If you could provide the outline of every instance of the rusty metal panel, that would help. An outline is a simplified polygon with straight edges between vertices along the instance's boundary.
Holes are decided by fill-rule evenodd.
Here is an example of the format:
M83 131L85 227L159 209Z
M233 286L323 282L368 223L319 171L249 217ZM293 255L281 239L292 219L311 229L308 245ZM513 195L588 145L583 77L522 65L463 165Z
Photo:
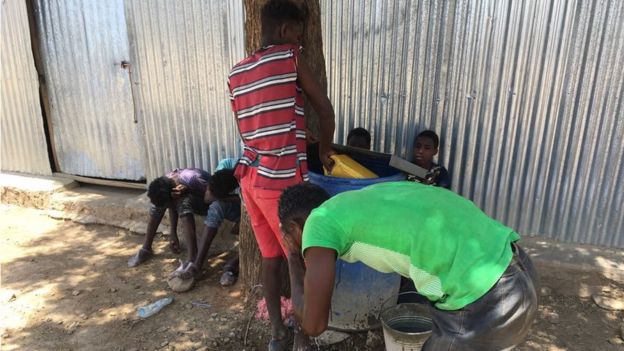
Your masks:
M60 170L65 173L93 177L126 180L140 180L144 178L144 162L143 146L135 116L128 72L120 63L129 60L128 38L124 8L124 0L62 0L35 0L34 6L37 25L40 33L41 51L49 97L53 139Z
M0 123L1 134L0 143L1 154L0 167L3 171L11 171L47 175L51 174L50 162L48 157L48 153L39 98L39 83L33 57L26 5L24 1L3 1L0 5L0 20L1 24L0 47Z
M201 1L133 0L126 3L132 62L132 80L135 94L137 115L145 134L147 155L148 179L154 178L173 168L194 166L211 171L222 157L237 157L240 152L239 138L227 95L227 76L231 67L244 57L243 8L242 1Z
M328 69L328 91L337 113L337 140L344 141L350 128L361 126L371 130L375 150L395 153L411 158L412 139L417 131L433 128L441 137L439 160L449 169L453 180L453 190L471 199L489 214L524 234L536 234L560 240L620 247L624 244L624 64L624 1L531 0L527 1L449 1L441 0L357 1L322 1L322 8L324 50Z

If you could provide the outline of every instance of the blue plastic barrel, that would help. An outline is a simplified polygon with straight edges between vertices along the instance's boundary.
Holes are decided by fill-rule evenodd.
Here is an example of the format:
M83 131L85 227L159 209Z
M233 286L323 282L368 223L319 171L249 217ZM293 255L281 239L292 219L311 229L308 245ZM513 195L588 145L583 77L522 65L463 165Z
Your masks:
M339 259L336 264L336 274L329 321L329 326L343 331L362 331L378 326L378 316L384 302L391 299L396 302L400 285L400 275L392 273L381 273L359 262L349 263ZM405 179L405 175L397 170L389 166L387 159L369 158L364 155L349 155L361 164L381 177L380 178L366 179L348 179L321 175L318 169L311 169L309 175L311 183L321 186L332 196L342 192L359 189L376 183L392 181L400 181Z

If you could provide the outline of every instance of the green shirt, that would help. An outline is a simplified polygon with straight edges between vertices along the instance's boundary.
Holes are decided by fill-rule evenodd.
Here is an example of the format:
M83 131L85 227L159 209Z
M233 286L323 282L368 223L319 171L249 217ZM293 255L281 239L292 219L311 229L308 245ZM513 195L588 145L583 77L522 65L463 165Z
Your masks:
M304 226L302 244L303 253L308 247L320 247L334 249L339 257L348 262L361 262L380 272L395 272L413 280L418 292L434 302L437 308L447 310L459 309L483 296L499 279L512 259L511 242L518 240L520 236L511 229L490 218L470 201L446 189L412 182L389 182L374 185L358 190L341 193L328 200L310 214Z

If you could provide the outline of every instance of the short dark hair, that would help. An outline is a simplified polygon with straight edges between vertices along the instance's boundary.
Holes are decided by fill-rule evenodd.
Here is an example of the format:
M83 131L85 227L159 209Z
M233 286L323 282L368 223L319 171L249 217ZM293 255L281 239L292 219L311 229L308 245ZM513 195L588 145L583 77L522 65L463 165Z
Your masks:
M162 176L153 180L149 185L147 195L152 203L157 206L164 206L168 203L172 201L172 191L176 184L174 180L166 176Z
M283 192L279 201L279 209L278 211L280 222L284 223L289 220L302 221L309 215L312 210L318 207L323 203L330 198L329 194L321 187L310 183L302 183L286 188Z
M306 18L305 12L295 4L287 0L270 0L262 7L261 14L261 21L262 31L269 30L288 22L300 23L304 23Z
M416 139L420 137L427 138L433 141L435 149L439 147L439 138L437 134L434 131L430 130L425 130L417 135L414 141L416 141Z
M369 132L369 131L364 128L360 127L351 130L348 134L347 138L347 142L352 137L360 137L364 138L367 144L370 145L371 143L371 136Z
M234 169L223 169L214 173L211 177L208 183L208 187L213 196L219 199L223 199L224 198L238 187L239 185L236 178L234 176Z

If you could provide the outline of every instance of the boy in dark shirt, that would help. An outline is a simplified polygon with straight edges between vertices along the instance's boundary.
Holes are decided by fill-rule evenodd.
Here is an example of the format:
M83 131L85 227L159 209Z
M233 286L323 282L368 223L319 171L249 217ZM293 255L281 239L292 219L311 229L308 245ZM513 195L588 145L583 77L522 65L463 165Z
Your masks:
M445 188L450 189L451 184L451 180L447 170L442 166L433 162L433 157L438 154L439 148L439 136L433 131L427 130L418 134L414 140L413 151L413 163L429 171L429 175L425 181L426 183Z
M197 253L194 214L205 216L209 205L204 203L204 197L210 178L210 174L203 170L195 168L174 169L166 175L155 179L149 185L147 194L151 202L149 213L150 216L144 243L140 249L128 262L128 267L136 267L149 259L153 256L152 245L158 227L166 211L169 210L170 227L169 246L172 253L180 253L180 248L177 231L178 218L182 219L184 229L188 236L187 244L188 248L188 257L191 261Z
M351 130L347 137L347 146L356 147L368 150L370 150L371 146L371 136L369 132L363 128L359 127Z

